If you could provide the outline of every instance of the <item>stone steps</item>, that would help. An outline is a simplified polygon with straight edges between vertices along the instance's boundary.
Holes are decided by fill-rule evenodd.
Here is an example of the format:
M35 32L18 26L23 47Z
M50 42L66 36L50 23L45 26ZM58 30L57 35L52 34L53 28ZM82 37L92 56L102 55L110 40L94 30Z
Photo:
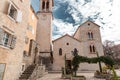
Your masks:
M35 65L31 65L29 66L28 66L19 78L19 80L29 80L29 78L33 72L35 68Z

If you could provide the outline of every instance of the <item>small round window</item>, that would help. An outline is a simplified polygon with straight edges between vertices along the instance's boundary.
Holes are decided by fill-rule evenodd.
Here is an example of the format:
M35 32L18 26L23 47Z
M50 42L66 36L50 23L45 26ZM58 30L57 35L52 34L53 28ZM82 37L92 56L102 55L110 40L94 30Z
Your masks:
M66 43L66 45L69 45L69 43Z
M90 26L90 23L88 23L88 26Z

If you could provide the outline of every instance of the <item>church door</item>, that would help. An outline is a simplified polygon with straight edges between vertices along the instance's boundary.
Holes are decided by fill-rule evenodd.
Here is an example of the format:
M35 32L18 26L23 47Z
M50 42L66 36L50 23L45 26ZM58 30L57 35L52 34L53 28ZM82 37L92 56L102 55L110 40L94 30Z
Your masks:
M66 60L66 64L67 72L65 73L70 74L71 73L71 69L73 68L71 68L72 64L71 66L71 60Z

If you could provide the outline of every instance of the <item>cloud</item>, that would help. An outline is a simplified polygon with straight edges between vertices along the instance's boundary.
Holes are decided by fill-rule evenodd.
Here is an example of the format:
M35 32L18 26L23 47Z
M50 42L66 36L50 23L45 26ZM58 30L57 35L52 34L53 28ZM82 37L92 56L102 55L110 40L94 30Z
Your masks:
M61 29L67 29L68 27L69 26L74 28L74 27L76 28L77 25L79 25L85 21L89 19L93 21L99 25L101 26L101 33L103 42L105 40L111 40L116 41L116 42L120 40L119 36L120 34L119 28L120 24L119 25L120 17L119 19L120 10L119 12L120 7L119 2L120 4L120 0L65 0L63 1L59 0L55 0L58 1L57 5L55 7L59 4L59 8L56 11L61 14L63 15L60 15L56 14L56 12L53 13L57 15L55 16L60 16L55 18L57 20L54 20L57 27L60 29L56 32L58 32L58 34L62 35L64 33L68 33L66 32L70 33L71 30L65 30L61 31ZM65 24L60 26L57 23L58 18L59 19L61 19L60 22L60 24ZM60 18L58 17L63 17L64 14L67 14L65 15L66 17L67 18ZM59 10L63 8L64 7L64 10L59 12ZM70 22L66 20L69 20L70 19L74 19ZM65 8L63 5L66 5ZM76 29L74 29L72 30L76 30ZM70 16L67 16L66 15L68 15ZM58 27L63 27L61 28ZM73 32L75 31L71 31Z
M53 30L53 39L55 39L62 36L66 34L68 34L72 35L74 32L76 28L72 26L74 25L72 23L64 22L60 19L54 19L53 22L53 27L54 25Z

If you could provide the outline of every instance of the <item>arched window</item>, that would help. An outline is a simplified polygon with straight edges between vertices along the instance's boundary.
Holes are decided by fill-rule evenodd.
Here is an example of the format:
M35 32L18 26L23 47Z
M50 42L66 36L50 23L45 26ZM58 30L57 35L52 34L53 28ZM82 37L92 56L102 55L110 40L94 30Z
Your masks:
M88 37L89 39L93 39L93 33L92 32L88 32Z
M49 8L49 1L47 1L46 6L47 11Z
M95 46L93 44L93 52L95 52Z
M60 48L59 51L59 55L62 55L62 48Z
M92 52L92 46L90 44L90 48L89 46L90 49L90 52Z
M44 11L45 7L45 1L43 1L42 4L42 8Z
M91 39L93 39L93 33L91 31Z
M95 53L96 52L95 47L94 45L90 45L89 47L90 51L90 53Z
M90 40L91 36L90 32L88 32L88 33L88 37Z

